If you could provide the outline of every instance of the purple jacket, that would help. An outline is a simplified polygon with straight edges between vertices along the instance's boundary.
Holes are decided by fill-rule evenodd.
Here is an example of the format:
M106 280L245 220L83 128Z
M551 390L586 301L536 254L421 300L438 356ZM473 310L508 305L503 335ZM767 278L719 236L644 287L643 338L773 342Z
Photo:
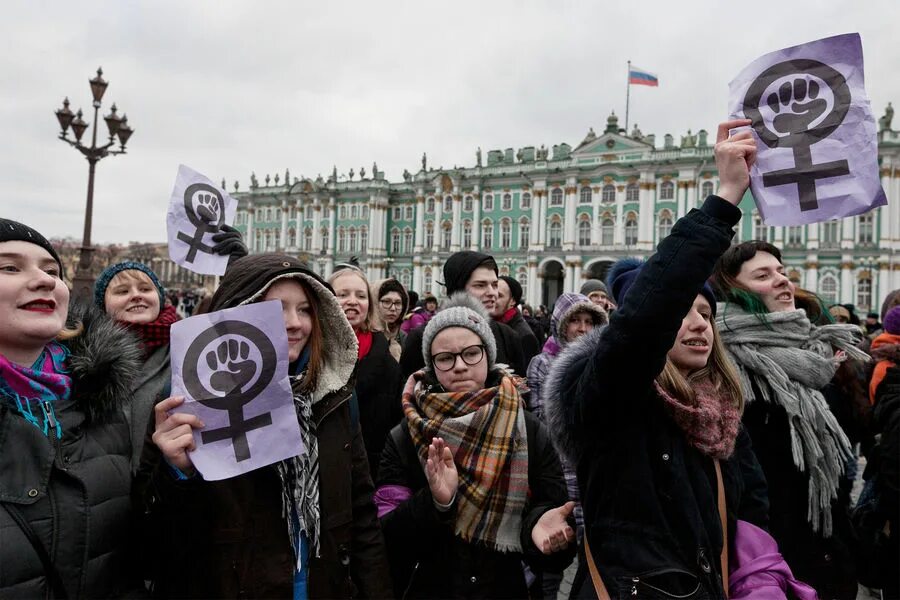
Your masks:
M401 324L401 330L405 333L424 325L434 316L434 313L429 312L423 308L415 312Z

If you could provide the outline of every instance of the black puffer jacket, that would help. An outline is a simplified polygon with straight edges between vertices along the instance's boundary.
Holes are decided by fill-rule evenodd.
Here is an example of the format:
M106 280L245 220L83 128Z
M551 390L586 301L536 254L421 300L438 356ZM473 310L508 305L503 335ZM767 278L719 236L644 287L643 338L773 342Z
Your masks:
M582 497L586 534L604 583L613 597L724 598L720 564L723 536L717 505L717 485L714 460L688 444L686 436L671 417L654 385L683 320L720 254L726 250L741 212L718 197L709 197L701 210L693 210L678 222L645 265L607 327L594 331L569 346L556 360L545 385L544 403L550 431L575 466ZM737 517L765 528L768 510L765 481L745 432L740 431L732 457L721 462L730 540ZM582 569L580 597L594 597L593 587Z
M130 460L132 445L123 409L130 399L130 389L141 359L137 341L94 308L71 307L70 322L81 320L85 329L81 335L64 343L71 352L67 365L73 380L73 392L69 403L55 405L55 413L62 426L63 440L51 439L0 401L0 502L17 506L47 549L70 598L94 598L119 597L140 587L130 546L132 541L131 478ZM52 597L41 563L33 547L6 510L0 509L0 598L35 598Z
M390 353L388 340L379 331L372 334L373 343L369 353L358 362L356 392L359 409L359 418L369 463L372 479L375 479L382 451L387 435L394 426L400 422L402 416L401 395L403 383L398 363Z
M569 500L559 460L542 422L526 411L525 420L528 450L529 504L523 519L521 537L524 553L500 553L462 540L454 535L455 508L443 513L435 508L428 484L405 420L393 430L385 446L377 486L402 486L412 490L412 497L381 518L395 585L395 598L527 598L527 592L522 565L523 558L534 567L546 571L561 571L573 560L575 546L551 555L543 555L535 546L531 538L531 530L546 511L563 505Z

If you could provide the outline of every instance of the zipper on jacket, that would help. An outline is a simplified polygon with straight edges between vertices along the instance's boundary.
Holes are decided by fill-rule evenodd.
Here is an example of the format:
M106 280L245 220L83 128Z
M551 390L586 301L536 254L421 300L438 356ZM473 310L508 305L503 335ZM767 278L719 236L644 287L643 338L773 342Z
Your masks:
M418 569L420 564L421 563L417 562L416 563L411 574L406 588L403 593L401 600L406 600L412 587Z
M640 578L636 576L632 576L632 581L631 596L638 596L638 585L641 584L649 589L660 593L674 599L683 598L688 598L695 594L701 588L701 584L698 579L697 587L692 591L684 595L677 595L660 588L652 585L646 582L641 582Z
M56 435L57 442L61 437L61 425L55 415L55 413L49 400L45 400L40 403L45 419L45 429L44 433L50 437L50 432L46 430L48 426L53 429ZM56 445L58 450L58 442Z

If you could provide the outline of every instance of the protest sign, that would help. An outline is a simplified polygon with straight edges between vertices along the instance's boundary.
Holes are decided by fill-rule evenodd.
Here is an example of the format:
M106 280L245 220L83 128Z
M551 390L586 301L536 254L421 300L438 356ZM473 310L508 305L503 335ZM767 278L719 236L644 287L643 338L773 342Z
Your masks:
M224 275L228 262L228 256L221 256L213 252L212 236L220 232L223 225L231 225L234 220L238 202L201 174L184 165L180 165L170 202L167 217L168 248L171 260L192 271L201 274Z
M752 62L730 84L729 110L732 118L750 118L758 149L757 161L751 170L751 189L765 224L772 226L800 225L861 214L888 202L879 180L876 126L864 88L862 45L858 34L845 34L815 41L767 54Z
M191 317L172 325L171 335L172 395L185 395L185 402L173 411L194 414L204 422L206 428L194 431L195 450L191 454L192 463L206 480L226 479L301 454L304 450L288 374L288 345L280 301L268 301Z

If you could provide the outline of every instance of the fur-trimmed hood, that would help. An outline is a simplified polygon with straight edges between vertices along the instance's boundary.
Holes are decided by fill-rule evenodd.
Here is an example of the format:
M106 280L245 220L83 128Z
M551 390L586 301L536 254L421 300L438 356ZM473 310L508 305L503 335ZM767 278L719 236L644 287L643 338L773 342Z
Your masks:
M561 387L564 376L575 364L595 353L596 347L605 327L598 327L566 346L552 364L548 375L544 380L542 391L542 399L544 415L555 447L571 464L577 464L576 441L573 436L574 428L574 417L573 413L575 398L573 394L565 395Z
M564 334L570 320L579 312L587 312L592 315L595 325L605 325L608 321L607 312L594 303L585 295L578 293L563 293L556 301L551 319L551 331L560 346L565 347L569 341Z
M138 339L93 305L73 302L70 306L67 322L68 327L75 327L80 322L84 330L81 334L62 343L69 349L70 355L66 363L73 379L73 392L89 420L104 421L119 411L130 401L134 381L139 374L143 358Z

